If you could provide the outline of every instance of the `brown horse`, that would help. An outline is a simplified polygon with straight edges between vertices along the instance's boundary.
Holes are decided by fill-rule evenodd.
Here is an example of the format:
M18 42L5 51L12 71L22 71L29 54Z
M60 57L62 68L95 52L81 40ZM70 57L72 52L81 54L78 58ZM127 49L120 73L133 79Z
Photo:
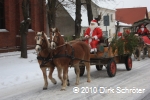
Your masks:
M57 28L51 28L50 31L50 47L53 51L53 62L55 66L56 64L58 71L59 69L59 73L58 73L60 77L59 77L62 81L63 82L61 90L65 90L66 88L68 76L68 67L71 66L75 67L76 71L76 85L80 84L79 83L79 75L80 71L79 64L81 61L85 64L87 72L87 82L89 82L91 81L90 76L90 49L89 47L85 42L81 41L73 41L69 43L65 43L63 38L60 34ZM63 78L61 78L62 70L63 72Z
M47 77L46 69L49 68L50 70L49 75L49 79L50 79L52 83L56 84L57 83L56 81L52 76L52 74L54 70L54 66L51 60L50 62L49 60L51 56L51 53L49 53L49 42L47 38L47 35L45 33L41 32L37 32L35 38L36 42L36 46L35 49L37 53L37 56L38 62L43 73L44 82L45 82L43 89L43 90L47 89L48 84Z
M134 58L138 60L139 61L140 61L141 55L141 51L143 51L143 60L145 56L144 55L144 47L145 49L144 43L141 37L136 35L134 36L136 36L138 40L138 44L133 53L134 54Z
M141 57L141 52L143 52L143 54L142 58L144 59L147 53L148 50L148 57L150 57L150 46L144 43L143 38L140 36L138 36L136 35L138 39L138 45L135 50L134 53L134 58L136 58L139 62Z
M148 57L150 58L150 45L146 45L148 53Z

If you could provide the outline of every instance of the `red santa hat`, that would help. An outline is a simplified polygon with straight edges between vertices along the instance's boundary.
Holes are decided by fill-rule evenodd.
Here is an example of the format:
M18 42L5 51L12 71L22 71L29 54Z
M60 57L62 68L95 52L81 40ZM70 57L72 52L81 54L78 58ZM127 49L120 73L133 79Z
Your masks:
M143 26L144 28L144 24L141 24L141 28Z
M130 30L128 30L124 31L128 34L130 34Z
M92 20L91 23L95 23L93 24L97 23L97 20Z

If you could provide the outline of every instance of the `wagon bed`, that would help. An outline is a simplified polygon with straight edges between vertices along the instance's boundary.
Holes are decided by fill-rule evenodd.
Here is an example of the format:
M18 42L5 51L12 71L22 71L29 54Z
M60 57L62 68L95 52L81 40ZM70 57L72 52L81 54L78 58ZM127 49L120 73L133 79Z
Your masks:
M112 47L110 46L105 46L107 47L99 45L98 48L100 47L104 47L103 48L102 50L98 49L98 52L94 54L90 54L90 65L95 65L97 70L100 71L98 70L102 70L103 66L105 65L109 77L114 77L116 73L117 68L116 64L125 64L126 70L128 71L132 69L132 60L129 53L127 52L129 51L124 51L124 54L122 55L118 55L118 51L116 49L114 53L112 50ZM80 75L81 77L84 73L85 67L82 62L81 64L80 62Z

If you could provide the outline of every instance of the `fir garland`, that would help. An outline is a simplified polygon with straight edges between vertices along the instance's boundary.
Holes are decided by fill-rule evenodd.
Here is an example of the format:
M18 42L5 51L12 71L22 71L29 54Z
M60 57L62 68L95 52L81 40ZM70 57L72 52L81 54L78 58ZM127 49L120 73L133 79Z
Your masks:
M137 48L138 42L138 38L132 33L128 34L124 33L122 37L120 38L115 37L113 38L111 43L110 46L112 47L112 51L113 53L117 50L118 51L118 55L123 55L126 51L128 54L132 54L135 49L136 46Z

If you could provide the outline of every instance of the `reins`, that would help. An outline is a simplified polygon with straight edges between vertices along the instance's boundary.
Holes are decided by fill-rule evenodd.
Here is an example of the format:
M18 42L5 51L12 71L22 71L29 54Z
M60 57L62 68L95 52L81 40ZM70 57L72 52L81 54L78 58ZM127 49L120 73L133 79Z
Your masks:
M62 50L62 49L59 50L61 51L59 52L58 53L54 55L53 53L51 57L50 54L50 52L47 57L37 56L37 59L42 61L41 65L39 66L42 67L43 66L50 61L53 61L53 59L64 57L70 58L71 60L70 64L72 65L73 64L73 60L79 60L81 62L91 62L89 61L77 58L74 56L74 50L72 46L69 44L72 42L81 41L80 40L76 40L76 41L73 40L73 41L66 42L63 44L56 47L56 49L67 45L68 44L71 48L72 49L71 54L68 54L67 51L64 52L66 53L62 54L59 54ZM42 44L35 44L41 46L42 48ZM66 50L67 50L68 49L63 49L63 50ZM49 47L48 49L50 49Z
M66 43L64 44L59 46L56 48L64 46L68 44L71 48L72 49L71 56L69 53L68 55L66 51L65 50L65 54L59 54L53 55L52 60L56 58L65 57L67 57L71 59L73 63L73 60L80 60L81 62L85 61L83 62L91 62L86 60L85 60L74 57L74 50L72 46L70 44Z

